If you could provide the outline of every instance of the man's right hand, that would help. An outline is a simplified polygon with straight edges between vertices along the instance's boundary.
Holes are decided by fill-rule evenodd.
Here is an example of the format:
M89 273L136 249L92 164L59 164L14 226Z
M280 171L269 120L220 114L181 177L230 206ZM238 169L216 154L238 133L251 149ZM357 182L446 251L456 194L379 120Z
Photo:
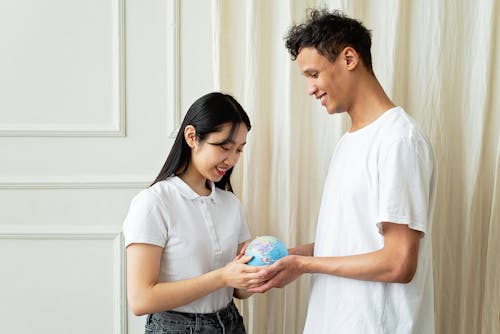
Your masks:
M304 258L303 256L293 255L289 255L268 266L266 266L260 269L259 274L266 282L259 287L248 289L248 292L255 293L263 293L274 287L281 288L298 278L303 273L301 270L301 262Z

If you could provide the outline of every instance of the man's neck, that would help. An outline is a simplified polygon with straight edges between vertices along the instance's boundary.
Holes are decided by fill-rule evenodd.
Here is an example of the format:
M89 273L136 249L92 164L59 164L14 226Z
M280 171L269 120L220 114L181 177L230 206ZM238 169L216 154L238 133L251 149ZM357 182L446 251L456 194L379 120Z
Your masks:
M395 107L395 105L386 94L378 81L375 77L372 76L366 80L362 80L357 88L357 96L354 102L348 112L351 118L351 126L348 132L353 132L362 128L368 125L380 117L385 112L390 109Z

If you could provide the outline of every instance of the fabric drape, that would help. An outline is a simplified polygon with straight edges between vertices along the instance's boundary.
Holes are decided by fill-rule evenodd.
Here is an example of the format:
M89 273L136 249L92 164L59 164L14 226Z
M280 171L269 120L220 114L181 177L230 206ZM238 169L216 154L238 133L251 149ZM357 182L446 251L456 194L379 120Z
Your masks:
M438 162L438 187L432 235L435 289L436 333L500 333L500 226L500 65L499 61L500 5L495 0L388 1L317 1L212 0L212 16L214 87L234 95L249 113L253 125L242 160L234 174L233 184L243 203L252 235L275 235L290 247L314 241L316 220L326 171L334 146L349 124L347 116L329 116L306 92L306 84L295 62L291 61L282 40L292 22L303 22L306 9L324 4L331 9L342 9L346 14L361 20L372 32L373 42L372 51L374 72L390 97L416 119L432 142ZM310 282L307 274L283 289L275 289L240 303L249 333L301 333L306 315Z

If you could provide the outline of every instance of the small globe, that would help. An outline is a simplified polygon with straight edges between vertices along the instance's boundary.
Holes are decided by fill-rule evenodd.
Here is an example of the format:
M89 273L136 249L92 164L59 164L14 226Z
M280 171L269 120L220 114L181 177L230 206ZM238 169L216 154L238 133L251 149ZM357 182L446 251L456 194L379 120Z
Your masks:
M247 263L248 265L257 266L271 265L272 264L281 258L288 255L288 252L286 247L280 240L275 237L271 236L261 236L254 239L246 248L245 255L253 256L253 258Z

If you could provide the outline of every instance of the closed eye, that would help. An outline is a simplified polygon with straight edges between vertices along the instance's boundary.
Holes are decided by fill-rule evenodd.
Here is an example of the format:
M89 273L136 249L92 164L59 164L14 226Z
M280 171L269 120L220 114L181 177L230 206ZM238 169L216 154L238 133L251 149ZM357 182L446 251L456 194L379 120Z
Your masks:
M316 71L307 70L303 72L303 75L307 78L312 78L316 79L318 78L318 74L320 74Z

